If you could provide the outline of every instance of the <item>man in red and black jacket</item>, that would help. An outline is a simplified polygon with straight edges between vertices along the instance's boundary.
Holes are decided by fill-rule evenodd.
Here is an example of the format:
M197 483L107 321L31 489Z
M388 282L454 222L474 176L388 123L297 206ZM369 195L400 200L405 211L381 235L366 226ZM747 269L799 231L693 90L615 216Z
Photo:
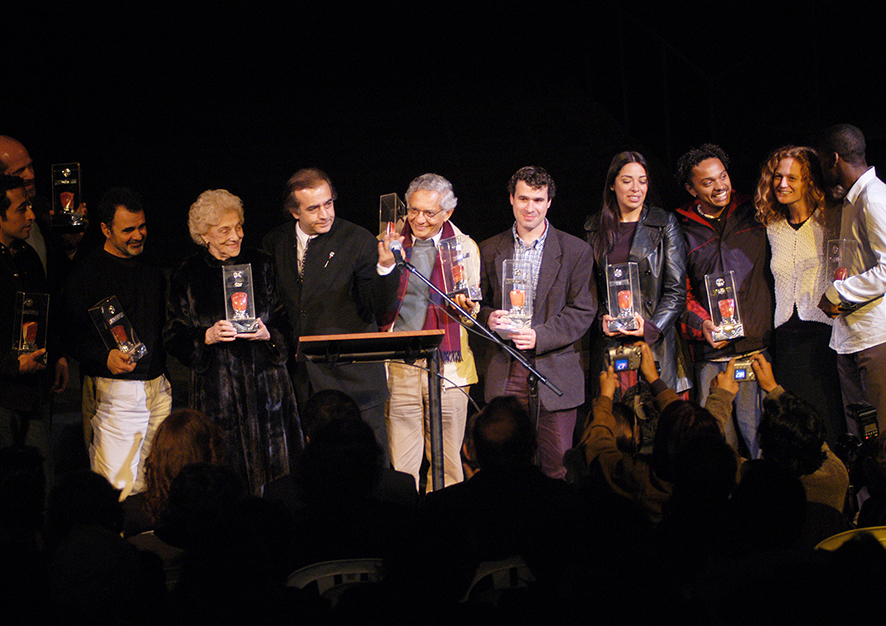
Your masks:
M766 350L773 327L773 289L769 263L770 255L765 227L755 219L752 198L733 192L727 170L729 159L719 146L705 144L684 154L678 161L677 179L694 198L676 212L687 243L687 308L682 318L684 332L689 340L695 366L698 401L703 404L709 392L711 379L725 369L730 357L747 357ZM705 276L727 273L734 272L737 307L743 327L743 336L729 341L715 341ZM758 458L757 427L760 419L763 394L755 381L743 381L735 400L735 419L750 458ZM727 439L737 449L739 440L734 424L728 424L726 433Z

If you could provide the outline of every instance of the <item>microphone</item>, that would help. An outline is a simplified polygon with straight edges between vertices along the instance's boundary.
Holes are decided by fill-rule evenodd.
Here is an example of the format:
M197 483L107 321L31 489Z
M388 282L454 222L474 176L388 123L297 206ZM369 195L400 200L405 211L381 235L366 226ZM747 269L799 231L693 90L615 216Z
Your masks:
M394 256L398 267L402 267L405 263L402 254L402 242L396 239L395 239L390 242L389 247Z

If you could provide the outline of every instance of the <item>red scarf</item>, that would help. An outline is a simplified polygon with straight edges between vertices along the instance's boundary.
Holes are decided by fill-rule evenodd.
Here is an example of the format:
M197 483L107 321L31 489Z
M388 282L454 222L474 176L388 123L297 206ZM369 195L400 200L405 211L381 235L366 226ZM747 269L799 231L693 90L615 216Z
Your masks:
M441 363L462 362L460 326L458 322L448 316L441 307L447 306L436 292L429 290L429 302L423 330L432 330L443 329L445 333L440 348ZM382 320L382 330L389 330L399 313L408 285L409 272L404 270L401 274L396 305L392 312ZM429 278L431 283L445 293L442 269L438 254L435 259L433 269ZM401 233L405 238L403 246L403 255L408 262L411 258L413 239L409 222L407 220ZM446 239L456 236L450 223L446 221L443 225L440 239Z

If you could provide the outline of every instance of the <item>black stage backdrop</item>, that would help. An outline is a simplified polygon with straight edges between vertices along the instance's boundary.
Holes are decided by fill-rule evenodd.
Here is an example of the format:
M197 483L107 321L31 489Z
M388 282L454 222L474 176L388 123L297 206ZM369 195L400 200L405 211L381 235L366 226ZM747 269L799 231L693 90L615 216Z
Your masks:
M288 176L299 167L317 165L330 173L339 191L338 215L376 230L378 195L404 191L412 177L431 170L452 180L460 201L453 220L478 241L508 227L512 221L505 185L512 172L527 163L546 167L559 185L549 217L556 225L579 236L587 213L597 208L608 161L618 150L639 149L651 162L653 187L668 209L685 201L672 176L675 159L689 147L709 140L731 153L734 187L750 192L768 150L786 143L807 143L819 129L837 122L855 123L867 134L870 163L878 164L886 132L882 114L883 58L881 23L856 2L780 2L765 8L743 3L539 2L493 2L459 9L454 2L363 3L254 2L234 5L123 1L114 3L5 3L2 18L4 95L0 112L0 132L21 139L36 161L39 193L48 193L50 163L79 161L83 167L84 197L93 205L109 185L129 185L145 195L149 213L149 255L170 266L192 251L186 228L187 208L205 188L226 188L245 200L247 244L257 245L261 235L282 220L281 191Z

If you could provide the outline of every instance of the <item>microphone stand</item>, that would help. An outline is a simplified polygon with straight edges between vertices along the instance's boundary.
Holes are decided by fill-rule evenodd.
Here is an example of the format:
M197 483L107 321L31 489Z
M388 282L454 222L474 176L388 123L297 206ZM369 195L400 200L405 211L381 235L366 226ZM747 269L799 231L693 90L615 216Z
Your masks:
M529 413L536 429L540 406L538 395L538 382L542 383L558 396L562 396L563 392L545 376L540 373L520 351L501 340L498 335L479 323L474 323L473 328L479 330L480 334L504 350L530 372L528 377L529 399ZM442 415L440 411L441 393L438 379L433 385L429 384L429 410L432 414L430 419L431 467L431 475L434 487L443 484L443 462L435 463L434 458L443 459L442 432ZM464 309L436 286L410 263L403 258L401 251L397 249L394 253L397 268L405 268L418 278L449 305L466 318L473 319L470 313ZM456 316L456 320L462 327L469 329L468 324L462 321L461 316ZM432 369L432 373L436 376L439 372L439 366ZM438 362L439 354L436 354L433 361Z
M472 327L480 332L483 336L503 349L507 352L530 372L531 376L554 392L558 396L562 396L563 392L545 376L540 373L520 351L501 340L497 334L487 328L483 324L475 323ZM407 269L424 283L447 303L464 317L473 319L470 313L464 309L436 286L410 263L402 258L399 252L395 254L397 267ZM466 328L470 328L461 318L457 318L457 323Z

